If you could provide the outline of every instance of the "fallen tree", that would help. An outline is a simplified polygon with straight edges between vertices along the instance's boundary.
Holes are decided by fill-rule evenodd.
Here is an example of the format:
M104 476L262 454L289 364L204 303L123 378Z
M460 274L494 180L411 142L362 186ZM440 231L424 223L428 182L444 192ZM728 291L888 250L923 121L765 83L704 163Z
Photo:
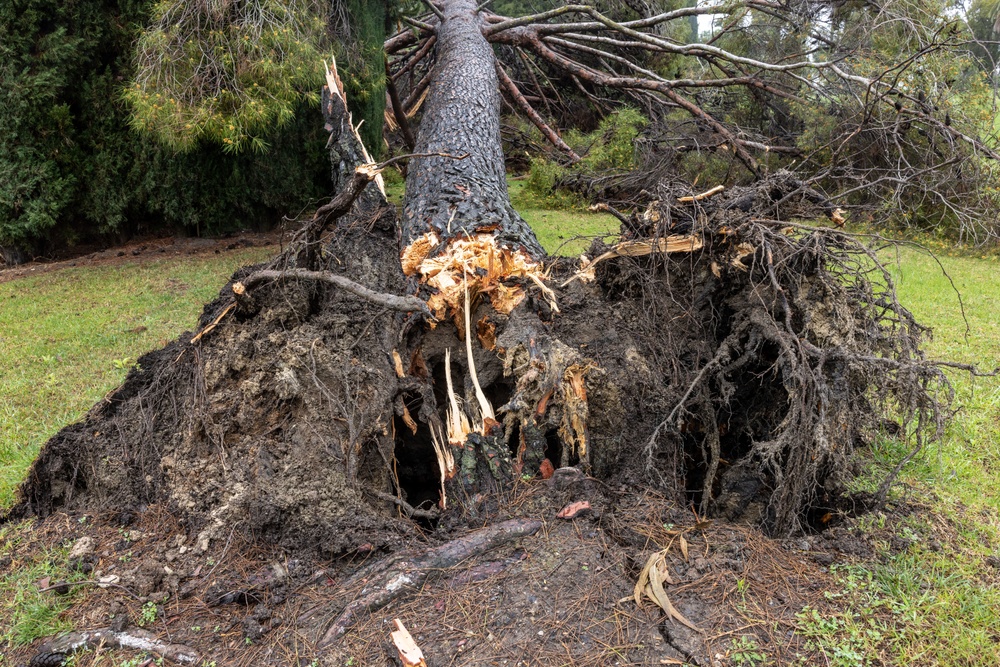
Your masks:
M142 358L121 387L45 445L21 490L21 502L7 518L165 503L181 516L200 551L237 530L271 545L332 558L363 549L395 549L423 529L437 537L518 515L507 502L514 487L575 465L597 480L635 490L651 485L704 512L761 523L776 535L792 534L834 507L847 479L855 446L876 434L890 416L920 443L940 429L945 378L919 351L923 329L896 299L890 276L871 249L836 227L793 225L768 216L789 198L835 220L838 216L778 177L751 189L703 194L665 189L642 216L626 220L620 245L596 245L581 262L548 257L507 196L500 139L500 80L481 16L471 0L448 0L434 29L439 60L429 83L401 218L384 200L378 172L350 124L337 74L331 71L323 101L340 195L308 221L285 251L267 264L239 270L202 315L198 330ZM445 551L427 553L406 571L424 577ZM393 596L376 590L357 608L365 610ZM350 626L346 621L325 634L331 643ZM529 521L516 536L539 529Z

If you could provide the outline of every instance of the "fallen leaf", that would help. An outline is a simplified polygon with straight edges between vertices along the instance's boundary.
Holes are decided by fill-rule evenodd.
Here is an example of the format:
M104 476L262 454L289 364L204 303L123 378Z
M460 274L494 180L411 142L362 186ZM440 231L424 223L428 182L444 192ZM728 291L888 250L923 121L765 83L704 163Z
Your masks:
M568 520L574 518L582 512L591 509L591 504L587 501L578 501L566 505L557 515L558 518L566 519Z

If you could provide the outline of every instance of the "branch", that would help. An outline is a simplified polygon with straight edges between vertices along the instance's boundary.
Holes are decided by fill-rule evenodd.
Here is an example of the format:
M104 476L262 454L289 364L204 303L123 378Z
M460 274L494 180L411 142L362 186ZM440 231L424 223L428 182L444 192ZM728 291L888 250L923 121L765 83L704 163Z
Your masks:
M668 82L628 77L613 77L592 69L568 58L548 47L535 32L521 32L516 34L500 35L497 41L528 46L534 52L545 60L579 78L597 85L619 88L636 88L659 92L673 102L709 125L730 143L737 158L755 175L759 175L760 171L758 162L743 146L741 142L726 126L699 107L677 93Z
M39 654L61 654L65 656L85 647L96 649L101 646L108 648L132 649L156 655L175 663L186 665L197 665L201 656L189 647L178 644L167 644L159 640L151 633L138 629L131 629L127 631L115 631L109 628L85 632L73 632L47 641L39 647Z
M393 76L391 74L388 60L385 61L386 84L390 99L393 115L403 135L405 145L408 151L413 151L415 144L415 140L410 127L408 119L402 106ZM428 44L432 41L428 39Z
M445 19L444 15L440 9L430 0L422 0L425 5L432 11L439 20L444 21Z
M550 143L560 150L566 153L574 163L580 161L581 157L559 137L530 104L504 70L499 61L495 61L496 68L500 82L506 92L542 133Z
M266 270L258 271L242 281L233 285L233 290L238 296L244 294L246 289L265 281L287 279L285 278L315 280L330 283L354 295L371 302L393 310L404 312L412 312L417 311L430 315L427 305L421 300L414 296L403 296L376 292L343 276L338 275L328 271L316 271L295 268L282 270Z
M341 637L358 622L360 615L380 609L401 596L419 588L433 575L517 539L535 534L542 526L541 520L513 519L472 532L465 536L427 550L413 559L401 561L389 567L360 591L360 595L346 606L324 635L318 645L320 649L327 648Z
M392 75L393 81L397 80L417 65L427 54L435 44L437 40L436 35L431 35L424 43L399 71Z

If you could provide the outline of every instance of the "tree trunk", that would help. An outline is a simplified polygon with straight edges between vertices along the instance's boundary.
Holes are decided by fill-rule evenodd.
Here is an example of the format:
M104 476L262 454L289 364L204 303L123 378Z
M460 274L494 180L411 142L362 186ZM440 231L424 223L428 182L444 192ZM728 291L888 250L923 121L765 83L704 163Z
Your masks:
M444 247L449 240L479 233L492 233L499 243L524 252L537 261L545 254L531 229L510 204L505 177L505 164L500 135L500 97L493 50L482 35L481 20L475 0L448 0L442 4L444 19L438 29L438 61L435 67L416 146L416 153L442 153L465 158L427 157L414 159L409 167L402 225L403 245L407 247L432 231Z

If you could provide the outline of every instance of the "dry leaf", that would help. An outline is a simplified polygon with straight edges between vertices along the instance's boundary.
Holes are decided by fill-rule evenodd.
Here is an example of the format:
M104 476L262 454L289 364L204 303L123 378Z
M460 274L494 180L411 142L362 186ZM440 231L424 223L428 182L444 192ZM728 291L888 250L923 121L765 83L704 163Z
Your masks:
M656 604L667 614L668 618L676 620L694 631L701 632L703 631L695 625L680 613L672 604L663 586L664 581L669 584L674 583L669 574L666 559L667 549L651 555L642 571L634 589L634 598L637 604L641 604L641 600L644 595Z
M578 501L566 505L557 515L558 518L567 519L567 520L572 519L579 515L581 512L592 509L589 501Z

